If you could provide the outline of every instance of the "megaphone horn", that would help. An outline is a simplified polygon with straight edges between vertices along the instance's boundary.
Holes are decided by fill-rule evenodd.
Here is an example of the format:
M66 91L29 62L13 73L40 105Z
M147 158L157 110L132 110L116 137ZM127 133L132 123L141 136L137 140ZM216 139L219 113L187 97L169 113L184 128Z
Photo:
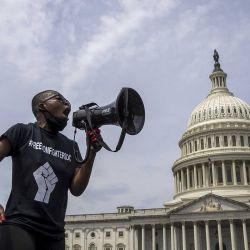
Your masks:
M76 128L87 130L92 130L94 134L94 128L100 127L104 125L117 125L122 127L121 134L115 150L111 150L107 144L101 139L103 138L98 139L98 143L106 149L113 152L117 152L121 148L126 134L135 135L139 133L142 129L144 125L145 119L145 111L143 102L140 96L134 89L130 88L123 88L120 92L115 101L108 105L100 107L95 103L91 103L81 106L78 111L73 113L73 118L72 125ZM74 145L74 150L75 160L79 163L83 163L87 161L89 153L89 149L84 160L78 159L78 151Z
M86 105L81 106L79 110L73 113L73 126L77 128L84 129L89 126L95 128L100 127L104 125L115 125L119 126L123 128L127 134L131 135L135 135L139 133L142 129L144 125L145 119L145 111L143 102L140 96L134 89L130 88L122 88L115 101L107 105L100 107L95 103L91 103Z

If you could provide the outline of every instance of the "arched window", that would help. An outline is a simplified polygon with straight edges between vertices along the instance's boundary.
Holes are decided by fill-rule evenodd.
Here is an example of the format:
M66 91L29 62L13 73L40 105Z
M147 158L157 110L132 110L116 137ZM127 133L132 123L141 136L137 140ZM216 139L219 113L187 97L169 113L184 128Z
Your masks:
M241 146L244 147L245 145L244 140L244 136L240 136L240 138Z
M216 138L216 147L220 147L220 141L218 136L216 136L215 140Z
M117 245L117 250L125 250L125 245L121 243Z
M224 147L228 147L228 137L226 136L224 136Z
M232 146L236 146L236 136L234 134L232 137Z
M211 138L209 136L208 139L208 148L211 148L212 146L211 142Z
M232 175L233 177L232 170L232 165L230 161L226 161L225 163L226 173L226 179L227 183L231 184L232 182Z
M192 153L192 143L190 141L189 146L189 152Z
M73 246L73 250L81 250L81 246L77 244Z
M91 243L89 246L88 250L97 250L97 248L94 243Z
M195 141L195 151L199 150L198 149L197 145L197 141Z
M205 140L201 139L201 150L205 149L204 148L204 141Z
M222 184L223 182L223 181L222 166L220 162L218 162L217 164L216 162L217 172L217 178L218 184Z
M104 246L104 250L112 250L112 245L109 244L105 244Z
M235 108L234 106L233 110L236 115L237 113L236 106Z
M242 183L243 177L242 167L242 163L241 161L237 161L235 162L236 166L235 165L236 169L236 179L238 184Z

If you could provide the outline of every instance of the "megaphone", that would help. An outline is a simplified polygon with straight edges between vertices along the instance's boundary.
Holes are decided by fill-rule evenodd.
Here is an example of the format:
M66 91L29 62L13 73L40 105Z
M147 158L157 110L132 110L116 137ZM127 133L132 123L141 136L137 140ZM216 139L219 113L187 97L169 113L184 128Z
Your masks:
M131 135L135 135L139 133L142 129L144 125L145 119L145 111L143 102L140 96L134 89L130 88L122 88L115 101L105 106L100 107L95 103L91 103L81 106L77 111L73 113L73 120L72 125L77 128L88 130L86 129L98 128L104 125L116 125L121 127L127 134Z

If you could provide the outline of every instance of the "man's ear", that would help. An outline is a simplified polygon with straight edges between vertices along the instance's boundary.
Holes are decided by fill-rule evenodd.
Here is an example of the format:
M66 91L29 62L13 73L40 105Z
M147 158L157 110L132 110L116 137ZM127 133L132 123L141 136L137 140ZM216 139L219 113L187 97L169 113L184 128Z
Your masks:
M43 103L40 103L38 106L39 111L45 111L46 109Z

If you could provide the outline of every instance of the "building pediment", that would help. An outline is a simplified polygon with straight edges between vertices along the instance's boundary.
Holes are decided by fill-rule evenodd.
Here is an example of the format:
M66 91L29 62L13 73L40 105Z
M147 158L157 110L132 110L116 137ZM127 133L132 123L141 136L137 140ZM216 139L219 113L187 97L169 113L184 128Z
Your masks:
M230 211L245 211L250 210L250 206L249 206L244 203L240 202L227 198L212 194L208 194L206 195L201 197L184 205L177 208L171 211L170 213L175 214L199 213L209 212Z

